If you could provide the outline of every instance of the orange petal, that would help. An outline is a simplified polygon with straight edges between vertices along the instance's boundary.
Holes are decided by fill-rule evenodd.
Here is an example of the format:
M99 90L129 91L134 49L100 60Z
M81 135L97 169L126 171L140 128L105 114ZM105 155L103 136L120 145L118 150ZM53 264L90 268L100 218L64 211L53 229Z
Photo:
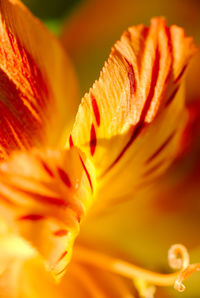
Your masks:
M47 142L50 144L57 144L62 132L64 126L72 121L77 104L76 83L73 70L69 61L65 53L59 43L51 34L24 6L19 0L2 0L0 3L0 120L0 159L4 158L13 150L17 148L28 148L34 145L40 145Z
M99 194L103 194L104 200L121 200L127 198L132 198L136 191L151 183L158 176L171 164L177 153L182 132L186 122L186 112L184 106L184 96L182 79L187 65L195 50L192 38L186 38L183 29L176 26L167 27L164 18L153 18L149 28L142 25L130 28L113 47L111 54L102 71L99 79L84 97L80 106L72 133L72 141L88 155L96 167Z
M64 274L65 268L71 257L73 242L79 231L79 228L85 214L91 204L94 184L90 165L83 155L74 148L69 151L58 151L48 150L44 152L33 151L29 154L23 153L17 153L10 158L8 162L2 163L0 169L0 213L8 222L14 231L30 242L33 247L37 249L44 258L47 263L48 269L52 271L58 279Z
M82 294L71 296L74 297L93 297L97 298L110 297L121 297L134 298L136 292L133 286L133 283L127 279L121 277L117 275L111 273L105 270L97 269L78 262L73 262L73 259L70 265L69 273L74 279L74 283L79 285L82 289ZM68 294L69 283L67 281L67 276L63 279L62 284L66 283L65 289ZM78 254L78 248L77 251Z

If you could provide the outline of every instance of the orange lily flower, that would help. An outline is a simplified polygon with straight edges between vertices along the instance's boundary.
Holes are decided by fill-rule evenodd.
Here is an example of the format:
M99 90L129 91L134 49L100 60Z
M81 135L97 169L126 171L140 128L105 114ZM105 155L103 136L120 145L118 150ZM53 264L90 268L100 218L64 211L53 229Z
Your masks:
M193 272L199 270L199 264L190 265L188 253L182 245L173 245L169 251L170 266L181 270L168 275L155 273L133 265L117 256L117 248L113 247L111 253L106 255L97 249L92 249L92 240L82 234L80 227L84 220L85 229L92 224L92 218L101 216L114 205L131 199L140 192L148 193L152 183L166 171L179 154L180 145L188 120L188 113L184 103L184 74L191 58L196 50L192 38L185 36L183 29L176 26L167 27L164 19L158 18L152 19L150 26L139 25L128 29L114 46L98 80L81 101L73 128L71 127L76 108L76 81L70 64L61 46L18 0L2 0L0 4L0 69L1 73L0 86L1 90L0 105L1 118L0 137L1 145L0 182L1 247L0 264L0 279L1 297L90 297L134 297L136 290L146 298L156 290L148 285L164 286L173 285L181 292L184 288L182 281ZM134 279L136 289L131 284Z

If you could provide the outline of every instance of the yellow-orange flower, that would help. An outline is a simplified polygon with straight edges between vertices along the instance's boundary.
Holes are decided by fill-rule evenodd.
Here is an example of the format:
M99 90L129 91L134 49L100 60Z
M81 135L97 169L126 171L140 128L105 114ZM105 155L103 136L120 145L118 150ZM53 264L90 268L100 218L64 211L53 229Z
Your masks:
M192 272L199 269L199 264L190 265L188 255L183 246L177 244L169 251L169 259L173 267L181 269L178 273L166 275L158 274L147 271L114 257L117 249L113 248L113 253L106 256L91 248L88 238L78 240L74 247L75 252L71 262L74 242L79 233L82 220L86 226L88 217L100 216L115 204L130 200L139 192L148 190L152 183L169 167L180 152L180 145L188 120L188 113L184 103L184 89L183 78L190 60L196 50L192 38L185 36L184 30L176 26L167 27L164 18L153 18L149 27L142 25L129 28L114 46L98 80L84 97L79 107L75 122L72 128L77 102L76 82L72 68L64 51L58 42L30 13L18 0L2 0L0 4L0 100L1 125L0 130L0 203L1 225L1 277L0 281L1 297L64 297L66 294L71 297L113 297L134 297L134 290L128 279L134 279L136 287L144 296L155 290L147 285L175 285L178 290L183 290L182 281ZM102 277L103 273L109 281L109 286ZM58 281L63 277L60 285L56 284L53 279ZM179 253L184 260L176 259ZM41 278L36 285L38 273Z

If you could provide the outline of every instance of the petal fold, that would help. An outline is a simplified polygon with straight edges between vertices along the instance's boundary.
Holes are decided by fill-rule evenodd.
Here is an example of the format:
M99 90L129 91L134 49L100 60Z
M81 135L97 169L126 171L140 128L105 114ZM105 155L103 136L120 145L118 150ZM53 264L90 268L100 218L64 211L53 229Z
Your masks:
M122 36L120 40L115 44L98 80L84 97L79 108L72 134L73 143L82 149L92 161L97 171L98 193L104 194L104 201L120 201L128 198L132 198L136 191L148 185L164 172L167 167L171 164L177 154L182 133L187 121L187 115L184 105L184 95L183 76L190 59L196 50L191 37L185 37L184 30L176 26L167 27L164 18L153 18L149 28L142 25L131 27Z
M2 0L0 3L0 159L6 158L13 150L21 148L26 149L36 145L39 146L47 143L50 145L57 144L63 131L64 127L72 121L76 109L77 99L76 81L72 67L66 54L59 43L43 25L40 21L33 16L19 0Z
M77 149L73 148L68 151L51 150L49 149L43 152L33 150L29 155L23 152L14 154L8 161L1 164L0 169L0 214L6 219L13 231L17 233L31 244L43 257L46 262L48 270L51 270L55 277L59 278L64 274L66 266L71 257L73 242L79 232L80 225L92 201L94 177L90 164L83 155Z

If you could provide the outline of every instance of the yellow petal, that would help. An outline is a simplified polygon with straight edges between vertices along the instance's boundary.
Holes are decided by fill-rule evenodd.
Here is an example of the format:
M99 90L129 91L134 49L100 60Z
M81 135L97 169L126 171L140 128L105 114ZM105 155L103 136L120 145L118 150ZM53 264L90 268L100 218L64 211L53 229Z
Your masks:
M149 184L169 166L176 156L182 132L186 122L186 114L184 106L184 96L182 78L187 65L195 50L192 38L185 37L183 29L176 26L166 27L165 19L159 18L152 19L149 29L142 25L130 28L113 47L111 54L102 71L98 80L84 97L79 108L72 134L73 143L81 148L92 161L97 171L98 190L102 201L122 200L126 198L132 198L135 192Z
M76 298L84 298L93 297L97 298L110 297L134 297L135 290L134 289L131 281L109 272L98 268L94 268L83 263L77 262L76 258L71 262L65 275L61 281L58 284L45 269L44 265L41 259L38 255L33 253L28 256L24 253L29 248L23 241L16 237L12 236L8 236L6 237L0 237L1 249L1 254L0 261L4 263L5 266L3 271L0 275L0 288L1 298L36 298L40 297L59 298L71 297ZM13 251L8 248L14 246L18 245L19 251L13 254ZM6 256L7 262L4 261Z
M72 120L76 109L77 99L76 81L73 70L66 54L56 39L51 34L24 6L19 0L2 0L0 4L0 106L0 159L4 158L13 150L17 148L29 148L30 146L43 144L47 142L50 144L57 144L63 129L68 121L69 126Z
M21 239L12 234L8 232L3 234L1 230L0 239L1 252L0 257L0 293L1 298L14 298L18 297L16 289L18 288L19 284L19 277L21 269L21 264L27 259L34 256L34 251ZM13 246L15 248L13 251Z
M41 259L31 247L24 241L18 237L10 233L4 235L0 234L0 244L1 248L0 263L0 297L3 298L25 298L48 297L62 297L61 292L52 277L45 269L44 264Z
M0 213L7 221L14 232L16 232L28 241L45 259L48 269L54 273L55 277L59 278L64 274L65 268L71 257L73 242L79 232L79 228L85 214L91 204L94 184L90 165L83 155L73 147L70 151L60 151L46 150L45 152L33 151L28 154L22 152L14 154L8 161L1 164L0 169Z

